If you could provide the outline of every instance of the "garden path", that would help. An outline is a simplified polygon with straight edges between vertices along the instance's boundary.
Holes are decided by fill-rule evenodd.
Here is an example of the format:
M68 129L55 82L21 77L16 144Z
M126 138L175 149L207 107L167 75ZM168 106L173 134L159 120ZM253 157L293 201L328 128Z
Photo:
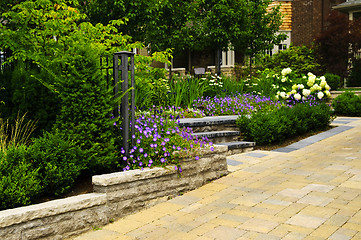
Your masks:
M361 239L361 118L337 118L332 124L339 126L328 131L301 141L285 148L268 151L258 151L228 156L228 162L230 174L183 195L121 219L104 227L100 230L88 232L73 240L119 240L148 239L165 240L220 239L224 240L237 239L353 239Z

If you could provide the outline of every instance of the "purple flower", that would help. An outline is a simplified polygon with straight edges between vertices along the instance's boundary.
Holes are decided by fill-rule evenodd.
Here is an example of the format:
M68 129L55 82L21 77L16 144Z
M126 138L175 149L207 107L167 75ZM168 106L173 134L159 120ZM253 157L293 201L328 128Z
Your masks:
M127 157L125 155L123 158L123 161L126 161L127 159Z
M197 156L196 155L195 160L199 160L199 156Z
M139 152L142 153L143 153L144 149L143 151L143 148L139 148Z

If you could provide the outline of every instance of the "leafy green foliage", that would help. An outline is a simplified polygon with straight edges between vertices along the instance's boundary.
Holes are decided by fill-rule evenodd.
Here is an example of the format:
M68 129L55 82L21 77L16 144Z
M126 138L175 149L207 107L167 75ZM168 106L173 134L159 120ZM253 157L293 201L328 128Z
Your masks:
M275 44L279 44L279 43L287 38L287 36L278 32L280 27L282 23L282 15L280 11L280 5L273 7L270 11L269 6L273 1L271 0L266 0L256 1L246 0L246 7L247 11L246 15L247 23L246 23L248 27L246 37L247 43L246 45L247 47L244 52L250 57L250 72L252 75L252 61L254 57L258 54L263 53L267 50L273 48ZM239 39L234 44L236 49L238 49ZM243 48L239 48L240 50Z
M195 100L199 98L201 96L203 96L209 87L207 83L204 79L200 78L186 77L188 78L182 78L175 76L174 76L170 83L170 103L175 106L185 106L189 108L191 108L194 101Z
M74 56L68 56L67 77L61 82L59 96L62 103L60 112L55 123L55 127L66 134L69 138L74 140L83 150L88 152L87 157L87 165L89 170L95 172L109 169L115 165L116 158L115 137L113 134L113 120L110 119L110 114L115 105L112 100L111 89L107 89L106 83L99 70L98 53L95 49L90 49L84 45L78 45L74 52Z
M335 110L335 114L339 115L350 116L361 116L361 98L354 93L352 92L346 92L336 97L332 102L332 106Z
M265 145L284 141L286 138L305 133L309 131L323 130L328 126L332 118L332 114L329 106L324 103L311 106L307 103L305 104L298 104L292 107L281 107L280 109L270 112L263 112L255 113L248 117L244 115L240 116L237 120L237 124L240 128L241 132L245 139L254 141L261 145Z
M27 161L27 147L23 145L18 147L11 146L4 152L0 151L0 210L27 205L31 204L34 199L41 193L42 189L41 182L39 176L38 169L34 168L31 162Z
M264 68L268 68L273 70L276 72L281 72L282 69L287 68L291 68L295 74L299 75L306 74L309 72L319 74L320 69L320 65L317 63L315 54L313 49L306 46L291 46L291 47L274 55L271 57L266 56L263 64Z
M28 158L32 164L34 169L39 169L38 173L41 180L41 185L44 190L43 193L47 196L60 196L65 193L72 187L76 178L80 175L81 171L86 169L86 158L80 148L72 141L66 140L66 137L58 132L54 133L56 134L45 133L43 137L35 139L33 144L27 149Z
M169 86L168 81L166 75L166 69L162 68L157 68L150 66L154 61L171 64L168 60L171 56L171 52L172 51L168 50L164 52L158 52L154 53L150 56L146 56L138 55L135 56L136 61L135 66L135 102L138 109L145 109L150 107L154 105L160 105L165 106L169 103L168 98Z
M9 69L5 70L9 75L4 75L1 79L0 85L5 89L1 91L1 98L4 102L4 104L0 104L1 117L6 119L15 120L17 116L27 114L27 118L37 120L37 126L35 135L40 135L41 131L46 130L50 130L55 121L56 115L59 111L60 108L57 94L46 87L38 81L34 80L33 75L42 80L48 82L49 76L43 72L35 65L18 61L14 69Z

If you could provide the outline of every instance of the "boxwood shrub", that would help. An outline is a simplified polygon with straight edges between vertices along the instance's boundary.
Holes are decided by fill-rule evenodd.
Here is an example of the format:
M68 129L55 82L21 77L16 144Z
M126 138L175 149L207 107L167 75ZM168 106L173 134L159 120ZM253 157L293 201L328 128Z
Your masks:
M42 137L34 139L34 143L28 146L20 145L16 147L11 145L4 151L0 151L0 210L28 205L38 201L43 197L57 197L66 193L70 190L78 176L87 168L86 161L84 157L85 153L74 142L70 141L62 134L57 132L53 133L47 133Z
M33 167L32 163L26 160L27 150L26 146L21 146L17 147L10 146L5 153L0 151L0 210L22 206L31 204L34 199L41 194L42 190L41 181L39 175L39 169Z
M332 107L334 108L335 112L336 115L351 116L361 116L361 97L357 96L355 93L351 92L346 92L336 97L332 102Z
M243 136L246 140L254 141L260 145L267 145L273 143L281 142L290 137L311 131L322 130L328 126L332 119L333 115L330 108L327 104L323 103L315 105L311 105L307 103L302 104L298 104L292 107L281 107L281 108L271 112L258 112L251 115L251 117L241 116L237 119L237 124L240 129Z

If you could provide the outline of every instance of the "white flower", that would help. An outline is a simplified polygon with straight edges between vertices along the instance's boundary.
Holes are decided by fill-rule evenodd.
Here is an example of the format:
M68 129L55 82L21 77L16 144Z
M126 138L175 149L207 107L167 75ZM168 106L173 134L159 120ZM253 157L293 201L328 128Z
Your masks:
M308 80L307 82L307 86L310 87L312 87L313 86L315 81Z
M327 84L327 82L325 80L321 80L320 84L321 88L324 88Z
M323 76L321 76L320 79L322 81L326 81L326 78Z
M289 93L292 94L296 94L298 92L295 90L293 90Z
M282 76L285 76L291 73L292 71L290 68L286 68L281 71Z
M280 92L279 96L280 94L280 98L281 97L284 99L288 98L287 97L286 93L284 92Z
M287 78L286 77L282 77L281 82L286 82L287 80Z
M303 89L302 92L303 96L308 97L311 93L312 92L308 89Z
M276 100L279 100L279 95L277 95L275 96Z
M304 89L304 85L303 84L299 84L297 85L298 89Z
M327 84L326 83L325 89L328 91L331 89L329 85Z
M322 88L317 84L315 84L310 88L311 92L318 91L322 90Z
M292 87L292 90L294 90L298 89L298 87L295 83Z
M297 94L294 94L294 98L299 101L299 99L300 101L302 97L301 96L299 93L295 93Z
M308 80L314 83L316 79L316 76L314 74L310 73L308 73Z
M324 97L324 93L322 92L318 92L317 96L320 100L321 99Z
M327 97L329 97L331 96L331 93L327 90L325 91L324 92Z

